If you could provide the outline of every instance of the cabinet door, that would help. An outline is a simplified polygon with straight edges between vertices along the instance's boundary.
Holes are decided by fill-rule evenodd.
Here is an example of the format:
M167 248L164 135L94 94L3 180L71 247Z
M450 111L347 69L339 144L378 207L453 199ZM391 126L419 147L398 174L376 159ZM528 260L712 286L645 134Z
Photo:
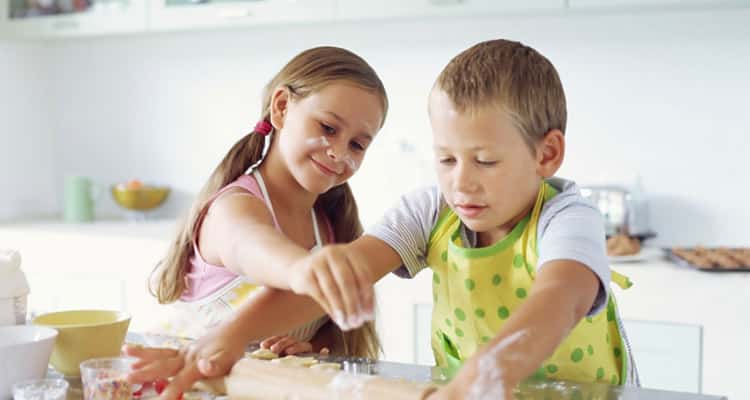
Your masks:
M17 0L0 0L4 32L7 36L18 37L33 37L42 38L140 32L145 30L146 24L146 0L120 0L116 1L108 0L39 0L35 1Z
M432 272L428 270L420 272L414 279L402 279L390 276L380 280L376 286L377 305L378 313L376 318L378 333L384 352L383 360L406 363L413 363L417 360L416 349L420 344L416 339L421 339L423 330L425 326L422 322L423 306L417 305L426 305L431 311L432 295ZM423 339L429 340L429 331ZM429 318L426 327L429 330Z
M335 10L335 0L204 0L200 1L186 0L152 0L149 24L150 29L157 30L183 30L201 28L217 28L250 26L259 24L296 22L303 21L316 21L334 18Z
M428 304L415 304L414 308L415 330L414 328L415 336L414 341L415 345L413 362L422 365L435 365L435 361L431 345L431 326L433 303Z
M693 7L697 6L708 7L735 6L748 5L747 0L569 0L569 5L571 9L581 9L588 8L593 9L616 8L635 8L664 7Z
M635 361L643 387L657 389L697 393L701 393L703 342L703 326L656 321L624 320L624 325L632 348Z
M480 15L526 12L541 10L563 10L565 3L561 0L518 0L508 1L486 0L385 0L381 1L361 0L339 0L339 19L365 19L391 17L455 16Z

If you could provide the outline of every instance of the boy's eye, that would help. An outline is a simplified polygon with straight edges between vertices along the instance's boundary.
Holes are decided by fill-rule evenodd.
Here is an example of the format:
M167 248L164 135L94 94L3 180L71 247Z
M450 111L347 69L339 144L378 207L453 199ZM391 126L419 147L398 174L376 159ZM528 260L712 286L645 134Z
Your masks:
M497 161L491 161L477 160L477 163L484 166L491 166L497 164Z
M353 150L358 151L363 151L365 150L365 146L358 142L354 141L352 141L350 145Z
M449 157L441 157L443 158L439 158L439 163L444 164L450 164L456 161L454 160L456 159Z
M331 135L335 133L335 128L332 127L323 123L320 123L321 127L324 131L327 134Z

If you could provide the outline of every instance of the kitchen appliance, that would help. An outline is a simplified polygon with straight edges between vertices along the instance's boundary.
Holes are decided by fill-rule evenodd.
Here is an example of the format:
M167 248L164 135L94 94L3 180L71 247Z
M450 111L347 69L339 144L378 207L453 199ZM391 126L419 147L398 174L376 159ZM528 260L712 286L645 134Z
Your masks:
M639 185L632 188L616 185L593 185L581 187L581 194L595 205L604 217L605 223L605 232L608 237L619 234L635 237L641 240L654 237L655 233L650 228L648 202Z
M24 324L26 319L27 305L27 297L30 290L25 276L21 268L21 256L17 251L9 250L0 250L0 326L7 325L17 325Z

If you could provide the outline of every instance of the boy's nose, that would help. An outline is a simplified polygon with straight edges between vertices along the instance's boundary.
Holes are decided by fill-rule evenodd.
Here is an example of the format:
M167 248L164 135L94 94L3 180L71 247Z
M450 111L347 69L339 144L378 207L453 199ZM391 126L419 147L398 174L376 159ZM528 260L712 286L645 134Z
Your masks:
M453 178L454 188L456 191L463 192L471 192L476 191L478 186L476 182L476 176L474 172L469 168L463 165L458 164L455 169Z

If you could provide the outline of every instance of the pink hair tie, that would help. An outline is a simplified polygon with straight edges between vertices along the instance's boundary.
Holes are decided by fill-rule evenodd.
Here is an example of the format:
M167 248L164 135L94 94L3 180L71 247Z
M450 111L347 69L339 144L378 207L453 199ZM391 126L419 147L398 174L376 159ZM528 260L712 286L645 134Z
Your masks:
M259 134L262 136L266 136L270 133L273 128L272 124L265 119L260 121L255 125L254 132Z

